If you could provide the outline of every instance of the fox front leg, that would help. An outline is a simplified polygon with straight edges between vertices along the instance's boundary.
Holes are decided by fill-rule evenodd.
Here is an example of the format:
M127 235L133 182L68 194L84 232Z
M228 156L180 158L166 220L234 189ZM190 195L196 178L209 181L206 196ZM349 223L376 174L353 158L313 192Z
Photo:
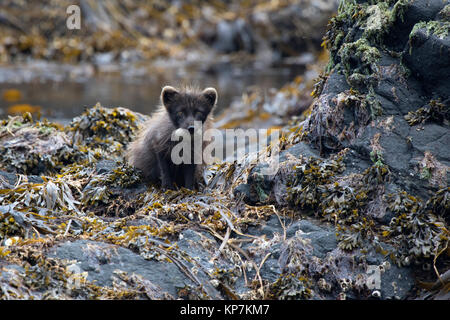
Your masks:
M160 173L161 180L162 184L162 187L166 189L173 189L173 182L172 177L169 166L166 160L162 156L158 155L157 156L157 162Z
M192 190L194 187L194 180L195 168L195 164L189 164L185 166L184 171L184 186L187 188Z

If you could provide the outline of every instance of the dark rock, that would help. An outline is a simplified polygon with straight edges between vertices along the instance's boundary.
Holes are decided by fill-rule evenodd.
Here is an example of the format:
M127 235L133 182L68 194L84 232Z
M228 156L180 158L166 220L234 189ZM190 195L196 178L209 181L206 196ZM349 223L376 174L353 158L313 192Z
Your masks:
M3 183L4 190L5 189L13 188L17 181L17 174L12 172L0 171L0 183ZM30 175L25 178L30 182L33 183L43 183L44 181L40 176Z
M303 142L300 142L292 146L281 152L280 151L279 160L281 164L283 162L289 159L288 158L287 156L288 154L297 158L301 156L306 158L313 157L320 158L320 156L318 150L314 149L309 145Z
M28 177L28 181L32 183L42 183L45 181L39 176L31 175L29 176Z
M157 285L173 296L177 296L177 291L186 286L192 286L193 282L188 278L178 269L174 263L160 262L152 260L146 260L141 256L128 249L118 246L99 242L84 240L79 240L72 242L66 242L51 250L48 256L60 259L76 260L76 264L81 270L81 272L88 272L88 280L93 281L100 286L112 286L114 271L118 269L126 272L130 274L137 274Z
M247 203L251 204L255 204L256 203L253 198L251 194L250 187L248 184L244 183L239 185L233 190L233 195L237 198L241 198Z
M326 254L332 251L337 248L338 243L336 237L336 232L333 228L329 228L324 225L319 226L307 220L300 220L290 225L286 232L288 237L291 236L295 236L298 231L300 231L299 235L303 238L307 238L311 241L311 245L313 249L313 255L321 259L325 258Z
M285 219L283 224L286 224L286 237L287 241L296 237L310 240L310 244L313 250L311 255L323 259L327 253L332 251L337 248L338 245L334 228L304 219L294 222L289 219ZM279 218L273 215L269 220L265 221L261 227L257 228L249 228L248 233L259 236L264 235L269 239L271 239L277 234L282 235L284 231L280 223ZM281 252L281 246L271 246L271 259L278 259ZM272 265L271 270L279 269L279 265L274 269Z
M306 52L316 51L320 46L323 34L326 29L326 22L330 16L337 8L338 0L327 0L322 2L308 1L294 3L275 9L266 6L252 12L243 18L232 19L223 19L216 22L210 21L201 23L198 33L201 40L218 51L224 53L243 51L260 54L263 61L276 62L284 57L294 57Z
M247 181L249 196L247 199L249 200L249 203L263 203L268 201L272 190L274 176L270 175L262 174L262 170L268 165L265 163L261 163L255 166L248 176Z
M5 189L8 188L12 188L16 182L17 180L17 175L14 173L4 171L0 171L0 186Z
M374 1L341 1L341 10L330 24L328 44L332 47L328 73L321 76L323 88L314 102L310 116L301 124L303 131L287 137L282 146L288 146L279 155L279 170L272 175L263 174L268 163L259 163L250 169L239 162L223 164L211 189L195 191L177 190L162 192L156 186L144 186L135 172L122 163L124 147L134 135L133 129L120 136L112 122L102 134L105 140L114 135L121 147L111 151L115 156L100 160L82 174L82 183L72 186L84 195L98 188L106 194L97 202L90 203L76 194L74 209L63 206L55 212L34 200L41 195L30 193L30 201L36 209L32 214L23 214L27 206L7 200L0 207L2 230L10 238L10 223L27 231L34 229L46 235L58 235L54 242L45 242L44 257L39 257L40 243L11 245L11 260L29 256L43 266L40 274L31 269L29 278L40 277L54 261L73 271L88 273L87 279L102 287L113 287L124 273L144 280L162 298L258 298L263 287L266 298L357 299L407 299L415 294L417 263L436 263L440 271L446 254L436 255L445 245L448 222L447 208L450 156L448 118L433 116L411 123L406 116L425 106L448 103L444 96L448 90L448 59L441 57L438 47L446 52L448 36L439 36L428 22L442 24L441 1L419 0L410 2ZM255 20L268 22L279 30L293 29L270 39L272 47L283 55L307 49L300 33L296 34L296 21L308 14L299 3L272 16L256 14L249 23L222 21L217 26L220 36L214 45L219 51L251 50L258 33ZM87 148L98 147L97 130L91 130L99 120L119 112L123 116L120 127L128 128L134 117L124 110L113 111L97 107L71 123L73 138ZM363 12L374 6L381 8L404 8L376 35L367 35L366 21L377 11ZM24 276L26 268L2 265L0 276L1 288L14 292L8 278ZM0 171L1 186L8 189L17 182L16 174ZM103 214L106 207L118 212L117 217L92 218L91 205ZM25 139L19 135L5 142L10 147L25 145ZM53 146L49 136L39 137L47 146ZM69 229L61 223L73 218ZM99 240L79 240L79 235ZM107 151L114 144L106 143L102 147ZM423 19L425 25L411 30ZM412 31L411 52L407 48ZM29 175L29 181L43 181ZM117 218L131 213L136 216ZM7 246L14 242L1 240ZM73 148L64 142L63 148ZM70 193L71 185L63 190ZM252 207L241 203L239 197Z
M296 231L300 230L304 233L318 232L323 230L321 227L315 224L308 220L300 220L290 225L286 232L288 236L294 236Z
M379 70L382 81L378 81L377 85L373 88L377 98L380 102L383 110L383 115L404 115L411 111L414 111L421 107L425 102L421 94L421 82L411 77L406 80L407 76L407 70L399 63L397 59L391 58L388 61L380 62ZM382 57L388 57L383 52Z
M444 6L446 2L439 0L424 0L422 1L412 1L408 2L401 15L394 22L391 31L383 37L384 43L396 51L402 51L407 43L409 38L409 33L415 24L421 21L429 21L434 19L438 13Z
M345 170L342 175L348 175L354 173L360 173L369 168L371 164L370 157L370 153L363 145L359 144L354 144L351 149L344 158Z
M411 295L411 291L415 285L415 279L414 274L411 268L399 267L389 258L380 253L379 253L371 249L365 257L369 268L367 272L374 277L371 279L377 280L378 276L380 283L381 299L405 299ZM386 244L382 244L383 250L393 250L392 246Z
M409 49L404 56L405 65L421 80L428 94L433 94L444 99L450 97L450 35L448 30L450 26L449 22L445 23L434 22L436 26L446 29L446 35L434 34L435 30L427 30L428 25L413 30L410 38Z
M283 230L279 220L276 215L272 215L267 221L262 222L262 226L258 227L251 227L246 231L250 234L255 235L265 235L268 239L273 238L273 237L276 233L281 234L283 233Z
M211 256L209 252L201 245L203 240L206 239L212 243L217 244L214 238L205 232L201 232L192 230L186 230L181 233L180 238L177 242L179 249L186 253L198 263L203 266L204 270L208 270L214 267L214 265L211 261Z
M341 73L337 72L336 70L332 70L325 83L324 86L322 93L324 95L334 95L347 90L351 88L350 87L347 82L345 76Z
M242 19L238 19L230 22L224 20L219 22L216 27L216 38L212 46L216 49L221 52L228 53L243 50L252 53L254 52L254 41L252 32L249 25Z

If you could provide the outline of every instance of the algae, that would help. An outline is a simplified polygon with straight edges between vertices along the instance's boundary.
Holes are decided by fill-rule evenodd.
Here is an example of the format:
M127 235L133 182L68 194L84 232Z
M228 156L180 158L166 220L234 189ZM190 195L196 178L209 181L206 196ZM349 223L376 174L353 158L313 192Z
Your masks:
M414 41L415 38L417 34L421 30L425 30L425 32L426 36L433 35L441 39L443 39L448 35L450 28L450 22L446 21L432 21L424 22L426 21L422 21L416 24L415 24L409 35L410 41Z

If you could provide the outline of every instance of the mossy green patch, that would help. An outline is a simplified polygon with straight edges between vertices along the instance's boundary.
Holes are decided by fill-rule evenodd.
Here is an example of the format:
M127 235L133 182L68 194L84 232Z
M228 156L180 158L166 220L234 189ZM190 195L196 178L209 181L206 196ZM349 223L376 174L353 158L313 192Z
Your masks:
M379 50L375 47L370 45L369 40L362 38L354 42L348 43L344 43L339 50L338 54L345 69L345 72L348 77L355 72L364 75L370 75L376 71L376 63L381 56Z
M448 4L439 12L439 16L443 21L450 22L450 4Z
M448 34L450 29L450 22L446 21L430 21L426 22L422 21L414 25L414 26L409 36L410 40L414 39L414 38L419 31L420 30L425 30L426 35L428 36L432 34L441 39L445 38Z

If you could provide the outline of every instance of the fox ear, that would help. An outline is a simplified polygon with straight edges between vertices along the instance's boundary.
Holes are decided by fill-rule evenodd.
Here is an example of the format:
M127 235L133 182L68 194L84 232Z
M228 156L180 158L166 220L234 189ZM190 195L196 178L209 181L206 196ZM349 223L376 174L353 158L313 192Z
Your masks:
M164 86L161 93L161 101L163 105L167 108L169 105L170 107L171 102L173 102L175 98L179 93L174 87L170 86Z
M202 95L203 95L210 105L211 109L217 103L217 99L218 95L216 89L212 88L213 87L208 87L202 91Z

